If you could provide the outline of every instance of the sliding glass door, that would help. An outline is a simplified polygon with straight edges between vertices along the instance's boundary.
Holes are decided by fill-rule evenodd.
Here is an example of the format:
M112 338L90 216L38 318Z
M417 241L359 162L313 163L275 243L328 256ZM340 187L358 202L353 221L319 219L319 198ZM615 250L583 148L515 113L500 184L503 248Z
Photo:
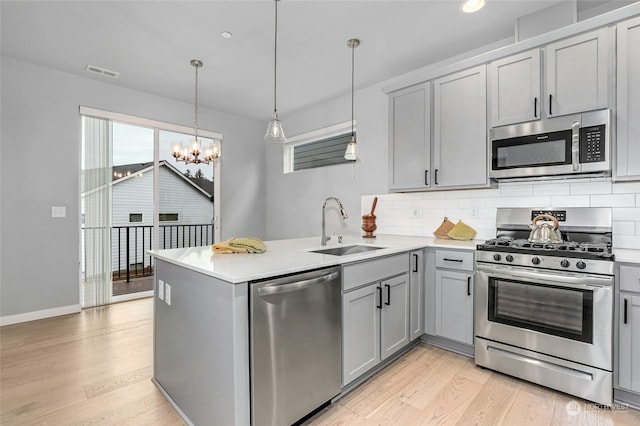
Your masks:
M83 307L97 306L113 302L153 295L153 259L146 252L152 249L181 248L214 244L219 238L220 231L219 220L220 202L219 198L220 164L187 164L175 161L172 155L172 145L193 138L189 128L81 107L83 130L82 134L81 243L81 298ZM222 135L198 130L205 145L213 139L221 140Z

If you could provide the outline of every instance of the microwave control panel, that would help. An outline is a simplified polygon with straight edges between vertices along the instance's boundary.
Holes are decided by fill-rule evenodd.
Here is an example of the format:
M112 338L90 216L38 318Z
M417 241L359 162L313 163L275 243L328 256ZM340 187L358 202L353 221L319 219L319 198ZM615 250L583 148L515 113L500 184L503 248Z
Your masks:
M602 162L606 161L605 154L605 124L580 128L579 162L583 163Z

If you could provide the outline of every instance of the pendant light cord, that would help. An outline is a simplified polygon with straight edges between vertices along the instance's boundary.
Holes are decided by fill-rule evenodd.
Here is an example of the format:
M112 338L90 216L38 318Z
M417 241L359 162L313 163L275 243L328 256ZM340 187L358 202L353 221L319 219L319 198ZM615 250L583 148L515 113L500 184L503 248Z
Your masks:
M351 83L352 87L351 94L351 133L352 139L354 136L354 60L355 44L353 44L352 47L352 62Z
M274 115L277 111L277 104L276 100L277 92L276 87L277 89L277 42L278 20L278 0L274 0L275 2L275 20L274 43Z
M198 70L200 66L197 63L195 66L195 120L194 124L195 140L197 143L198 139Z

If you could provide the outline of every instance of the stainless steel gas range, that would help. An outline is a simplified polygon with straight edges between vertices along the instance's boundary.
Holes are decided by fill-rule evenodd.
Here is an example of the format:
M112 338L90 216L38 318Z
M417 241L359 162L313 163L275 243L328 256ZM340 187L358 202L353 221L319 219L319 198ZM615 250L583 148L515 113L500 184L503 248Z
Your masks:
M475 303L475 360L476 364L599 403L610 406L613 398L612 350L614 291L614 258L612 252L612 214L610 208L499 208L496 221L497 237L477 246L476 298Z

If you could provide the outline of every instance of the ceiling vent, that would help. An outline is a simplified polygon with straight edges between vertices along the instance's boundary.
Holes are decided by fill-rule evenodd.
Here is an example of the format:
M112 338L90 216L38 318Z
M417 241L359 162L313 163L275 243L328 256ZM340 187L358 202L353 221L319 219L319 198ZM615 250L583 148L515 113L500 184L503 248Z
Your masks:
M120 73L115 71L109 70L101 67L90 65L86 65L85 70L89 72L100 74L111 78L118 78L118 77Z

